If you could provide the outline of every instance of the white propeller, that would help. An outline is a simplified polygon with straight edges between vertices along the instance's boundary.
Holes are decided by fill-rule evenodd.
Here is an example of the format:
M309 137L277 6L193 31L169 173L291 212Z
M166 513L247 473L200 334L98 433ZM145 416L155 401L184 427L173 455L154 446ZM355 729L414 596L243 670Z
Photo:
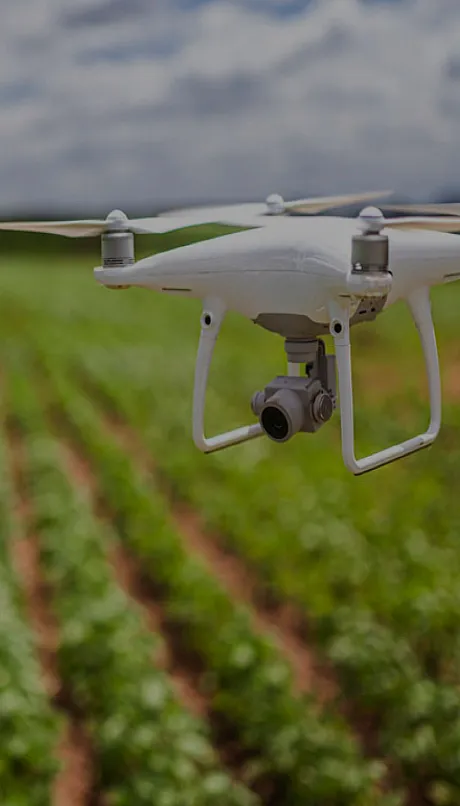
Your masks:
M374 207L369 207L362 210L358 218L358 226L362 231L378 233L384 229L390 229L411 230L416 229L452 233L460 232L460 217L431 216L433 217L413 216L394 218L385 218L381 210Z
M284 205L287 212L293 212L313 215L327 210L344 206L357 204L363 202L391 195L393 191L372 191L358 194L349 194L324 197L310 198L285 203Z
M189 219L178 218L170 221L157 217L133 219L128 219L126 215L120 211L113 211L105 220L97 219L63 221L11 222L0 223L0 230L9 231L18 231L54 234L74 238L79 238L97 236L110 231L128 231L138 234L160 234L192 226Z
M291 212L300 212L314 214L332 208L389 195L390 192L368 192L368 193L323 197L286 202L278 195L269 196L265 203L249 203L233 205L195 208L167 212L155 217L149 218L129 219L121 210L115 210L105 219L72 220L64 221L10 222L0 223L0 230L31 232L53 234L74 238L93 237L109 231L129 231L135 234L161 234L197 225L217 223L240 227L259 227L266 226L273 221L273 216Z
M356 203L361 200L385 195L377 192L373 193L308 199L290 202L284 202L281 197L272 196L263 204L253 204L231 205L223 207L206 207L189 210L173 211L149 218L129 219L122 211L116 210L109 214L106 219L98 219L55 221L0 222L0 230L55 234L73 238L94 237L106 232L123 231L138 234L161 234L202 224L220 223L240 227L260 227L269 225L271 221L285 217L279 213L299 212L313 215L331 208ZM460 205L457 205L459 213L450 217L440 216L425 217L421 215L386 219L380 210L374 207L366 208L361 213L358 220L363 229L378 231L383 228L432 230L443 232L460 232ZM432 209L442 213L440 207L452 209L452 205L432 205L422 209Z
M382 208L384 210L405 212L409 214L422 215L443 215L460 216L460 203L442 203L420 204L402 204L401 205L393 204L387 205L383 205Z
M436 217L405 217L385 220L384 226L393 229L412 229L427 230L450 233L460 232L460 218Z
M161 214L162 218L184 217L192 221L195 225L216 222L234 225L255 225L262 226L266 223L264 219L274 216L292 213L298 213L314 215L327 210L380 198L391 195L392 191L373 191L364 193L309 198L292 201L285 201L281 196L274 194L268 197L264 203L247 203L222 206L211 206L173 210Z

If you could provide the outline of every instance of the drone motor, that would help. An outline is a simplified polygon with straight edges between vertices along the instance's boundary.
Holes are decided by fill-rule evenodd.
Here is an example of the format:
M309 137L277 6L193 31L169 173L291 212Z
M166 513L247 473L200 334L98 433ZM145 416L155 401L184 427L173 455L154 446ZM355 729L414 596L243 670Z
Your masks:
M132 231L127 229L128 223L127 217L121 210L115 210L107 216L108 229L101 234L101 260L103 269L118 269L128 267L135 264L135 250L134 235ZM129 288L129 285L115 286L109 285L108 288L112 290L124 290Z
M352 270L354 274L363 272L368 273L388 273L389 259L389 239L387 234L383 235L381 231L385 223L383 215L378 208L368 207L361 212L359 219L362 231L352 237Z
M101 247L102 265L104 269L117 268L121 268L135 264L135 257L134 236L132 232L128 231L110 231L102 234L101 239Z

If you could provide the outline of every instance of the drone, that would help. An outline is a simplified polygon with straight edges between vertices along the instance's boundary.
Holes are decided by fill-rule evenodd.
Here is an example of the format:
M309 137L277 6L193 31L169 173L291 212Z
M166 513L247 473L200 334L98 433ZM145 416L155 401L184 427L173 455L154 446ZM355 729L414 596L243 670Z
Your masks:
M110 289L145 288L172 295L202 300L201 324L193 396L193 440L199 451L210 453L263 436L283 444L299 433L315 433L340 409L343 463L355 475L366 473L431 445L440 432L442 406L439 360L429 292L433 286L460 279L460 208L459 204L401 205L363 208L357 217L330 215L328 211L391 196L387 191L304 199L286 203L280 195L269 196L266 202L172 210L151 218L130 219L118 209L102 220L21 222L0 223L0 229L57 234L71 238L101 236L102 265L94 269L96 282ZM355 456L354 413L350 333L356 324L373 321L397 300L406 300L422 342L428 380L431 416L427 432L360 459ZM257 325L283 338L288 369L254 394L250 403L254 421L250 424L210 438L204 432L205 402L211 361L224 317L230 311L237 312ZM240 227L240 231L184 246L135 261L134 235L159 234L211 223ZM324 339L327 334L333 337L334 355L327 354ZM400 216L386 218L382 210L400 211Z

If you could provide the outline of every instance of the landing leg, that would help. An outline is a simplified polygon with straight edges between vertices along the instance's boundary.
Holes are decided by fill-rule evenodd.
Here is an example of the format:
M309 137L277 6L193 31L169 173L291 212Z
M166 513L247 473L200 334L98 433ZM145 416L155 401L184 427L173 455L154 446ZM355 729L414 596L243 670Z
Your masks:
M331 333L334 338L338 372L343 456L345 464L356 476L396 460L432 444L439 433L441 421L441 386L439 364L435 333L432 319L429 289L423 288L410 295L407 301L420 336L424 352L429 384L431 411L431 418L428 430L424 433L413 438L364 458L356 460L354 448L354 419L350 333L350 305L346 299L342 302L332 301L329 306L331 321Z
M201 321L201 330L199 346L196 364L193 409L193 438L196 445L200 450L206 453L214 452L233 445L239 444L263 435L263 431L259 423L252 424L211 438L205 438L204 431L205 401L210 367L215 346L226 311L222 302L217 299L210 299L205 301Z

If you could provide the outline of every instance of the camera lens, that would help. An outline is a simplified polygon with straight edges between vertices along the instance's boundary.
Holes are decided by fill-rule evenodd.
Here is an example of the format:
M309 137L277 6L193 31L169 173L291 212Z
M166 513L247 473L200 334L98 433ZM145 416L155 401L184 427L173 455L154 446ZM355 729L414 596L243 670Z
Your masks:
M263 428L270 437L275 440L285 440L289 431L289 424L286 415L281 410L274 406L267 406L263 411L261 417L261 423Z
M268 437L277 442L286 442L290 439L301 429L304 417L303 406L300 396L291 390L287 389L279 389L266 403L263 407L260 414L260 421L261 425Z

